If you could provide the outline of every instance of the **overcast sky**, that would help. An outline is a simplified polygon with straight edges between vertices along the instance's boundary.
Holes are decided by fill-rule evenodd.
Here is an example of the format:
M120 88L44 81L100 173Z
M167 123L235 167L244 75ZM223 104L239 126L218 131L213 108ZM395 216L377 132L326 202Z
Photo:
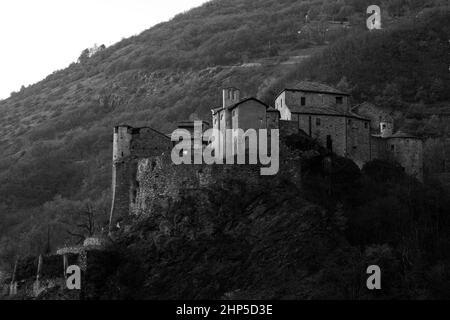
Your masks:
M29 0L0 0L0 100L8 97L12 91L18 91L22 85L27 85L37 82L56 70L64 68L77 59L83 49L91 47L95 44L104 44L108 46L122 39L139 33L162 21L167 21L175 15L202 4L207 0Z

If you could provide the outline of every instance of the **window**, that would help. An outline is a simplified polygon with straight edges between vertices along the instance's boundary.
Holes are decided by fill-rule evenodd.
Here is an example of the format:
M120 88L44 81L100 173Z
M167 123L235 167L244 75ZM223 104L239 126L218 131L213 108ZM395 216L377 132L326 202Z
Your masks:
M301 97L301 105L304 106L306 105L306 98L305 97Z
M368 123L366 121L364 124L365 129L369 128L368 127Z
M316 126L320 126L321 124L321 119L320 118L316 118Z
M220 117L221 120L223 120L223 114L221 114Z
M351 125L352 124L352 120L350 118L348 121L348 125Z
M391 145L391 151L395 151L395 145Z
M386 129L386 124L383 124L382 127L383 130Z
M236 115L236 111L234 109L232 113L233 117Z
M343 104L343 97L336 97L336 104Z

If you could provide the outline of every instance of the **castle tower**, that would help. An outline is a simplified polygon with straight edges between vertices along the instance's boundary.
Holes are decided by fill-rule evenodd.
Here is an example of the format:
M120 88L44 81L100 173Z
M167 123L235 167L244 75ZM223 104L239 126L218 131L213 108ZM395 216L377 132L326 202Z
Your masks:
M239 102L240 100L240 90L236 88L232 87L228 88L223 89L223 109L224 109L230 106Z
M110 229L115 225L118 217L118 213L128 209L129 202L128 193L130 186L130 165L129 161L123 161L131 155L132 127L125 125L121 125L114 128L113 143L113 155L112 178L112 202L110 216L110 221L109 225Z
M132 136L131 127L126 125L121 125L114 128L113 145L113 161L119 160L130 155L130 148Z
M393 124L392 122L388 122L384 121L385 122L380 122L380 131L381 137L385 138L388 137L392 136L393 132Z

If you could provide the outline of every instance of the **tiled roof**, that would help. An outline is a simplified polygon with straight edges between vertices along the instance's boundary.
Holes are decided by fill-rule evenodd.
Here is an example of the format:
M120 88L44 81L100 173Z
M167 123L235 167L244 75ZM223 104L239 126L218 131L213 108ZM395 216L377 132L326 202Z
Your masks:
M214 108L211 110L213 114L215 114L224 108L220 107L216 107L218 108Z
M344 115L344 113L339 111L331 106L330 105L322 104L324 105L304 106L295 105L289 107L290 111L294 113L304 113L319 114L340 115Z
M231 110L237 107L242 104L251 100L255 101L265 106L267 110L269 108L271 107L269 106L263 102L254 97L250 97L240 101L238 103L228 106L227 109Z
M416 136L412 134L406 133L402 131L399 131L394 134L388 137L389 138L404 138L417 139L421 139Z
M412 134L406 133L402 131L399 131L389 136L384 136L384 137L380 134L373 134L372 136L377 138L384 139L396 138L411 139L422 139Z
M299 105L289 107L290 111L294 113L311 114L327 115L340 116L350 117L359 119L369 121L369 119L367 119L357 114L352 112L348 112L346 113L337 109L336 108L335 106L324 104L320 104L322 105L304 106L297 106Z
M306 81L302 81L296 84L294 88L290 89L286 89L286 90L291 91L306 91L310 92L327 93L337 94L344 95L349 95L348 93L344 92L341 91L337 89L326 84L316 82Z
M370 119L365 118L365 117L351 111L346 115L363 120L371 121L370 120Z
M378 108L373 104L368 102L364 102L362 103L361 103L357 105L352 106L351 109L352 110L356 110L362 107Z
M263 105L268 109L271 107L268 105L256 98L252 97L248 98L246 98L241 100L238 102L227 107L226 108L226 109L231 110L235 108L244 103L252 100L257 102ZM215 114L223 109L224 108L220 107L211 110L213 114Z

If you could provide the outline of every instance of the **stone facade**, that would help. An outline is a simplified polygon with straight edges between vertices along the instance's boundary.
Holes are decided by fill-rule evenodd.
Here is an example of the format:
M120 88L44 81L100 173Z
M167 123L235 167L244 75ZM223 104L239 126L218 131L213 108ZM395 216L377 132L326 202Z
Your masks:
M150 128L133 128L129 126L123 125L114 128L113 157L112 188L112 202L110 216L110 227L115 226L120 219L128 216L130 209L135 200L139 187L136 177L137 168L139 159L164 154L170 154L173 145L169 137L157 131Z
M141 159L138 166L137 177L140 187L135 202L131 208L131 214L140 217L155 214L159 214L164 215L176 201L181 199L182 196L190 195L195 197L199 203L206 201L205 196L208 195L204 192L206 187L215 185L219 181L227 175L231 177L236 176L245 177L250 187L259 183L260 179L269 179L260 175L260 165L254 165L174 165L169 157L164 155Z
M419 138L394 131L393 112L387 109L383 109L369 103L364 103L350 108L350 97L346 94L326 85L317 83L301 82L297 89L285 89L276 97L275 106L280 112L281 120L290 121L298 123L298 128L319 141L323 146L341 156L351 159L360 167L370 160L379 158L397 161L404 167L406 172L420 180L423 180L423 142Z
M277 98L275 102L275 107L279 110L282 120L294 122L298 124L298 129L302 130L317 141L326 148L340 156L347 157L351 159L362 168L363 164L371 159L370 134L370 120L362 117L350 111L349 105L350 101L348 94L341 92L328 86L318 84L302 82L299 89L285 89Z

